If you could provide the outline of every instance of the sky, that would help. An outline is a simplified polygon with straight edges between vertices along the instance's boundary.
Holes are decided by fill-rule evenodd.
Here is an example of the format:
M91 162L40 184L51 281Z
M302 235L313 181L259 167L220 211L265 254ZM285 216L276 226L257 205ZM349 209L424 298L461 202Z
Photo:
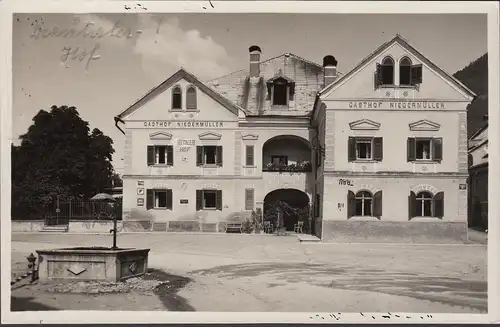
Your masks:
M124 136L115 127L112 118L182 67L203 80L214 79L236 70L248 68L249 46L258 45L262 50L262 60L290 52L321 65L324 55L333 55L337 59L339 71L346 73L377 47L399 34L421 53L448 73L453 74L487 52L487 36L486 15L458 14L279 14L206 14L134 14L87 14L83 15L63 14L15 14L13 25L13 143L19 144L18 137L27 131L35 114L42 109L49 110L52 105L75 106L83 119L89 122L91 128L98 128L113 139L116 152L112 159L117 173L123 173ZM70 28L82 33L74 36L46 32Z

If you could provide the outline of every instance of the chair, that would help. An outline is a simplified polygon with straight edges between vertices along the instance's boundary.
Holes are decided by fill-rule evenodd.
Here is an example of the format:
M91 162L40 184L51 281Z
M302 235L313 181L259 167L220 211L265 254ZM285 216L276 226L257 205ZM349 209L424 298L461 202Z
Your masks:
M303 233L303 227L304 223L303 221L299 221L298 223L294 225L294 231L297 233Z
M267 233L271 233L272 231L272 225L270 221L264 221L264 232Z

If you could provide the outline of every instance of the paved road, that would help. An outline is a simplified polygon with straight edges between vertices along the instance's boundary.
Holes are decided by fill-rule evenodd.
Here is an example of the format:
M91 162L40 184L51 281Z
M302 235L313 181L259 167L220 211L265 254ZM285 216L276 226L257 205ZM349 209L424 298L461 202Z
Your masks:
M449 245L345 244L300 244L295 236L280 237L265 235L188 234L147 233L143 234L120 234L117 245L124 247L151 247L150 266L163 269L170 273L193 278L192 282L178 293L197 311L292 311L296 312L325 311L359 312L378 311L387 312L462 313L485 312L487 307L486 296L486 246L478 244L466 245ZM103 246L111 244L111 237L106 235L93 235L41 234L12 234L13 253L27 253L39 248L50 248L64 246Z

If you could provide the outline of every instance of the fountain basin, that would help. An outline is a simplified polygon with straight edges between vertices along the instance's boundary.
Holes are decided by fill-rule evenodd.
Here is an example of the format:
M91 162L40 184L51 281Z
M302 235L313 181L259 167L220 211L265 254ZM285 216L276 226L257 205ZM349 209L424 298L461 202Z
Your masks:
M76 247L72 248L67 248L44 250L37 250L38 258L38 276L40 281L61 280L102 281L115 282L144 275L147 271L148 257L150 249L124 248L119 248L115 249L103 247Z

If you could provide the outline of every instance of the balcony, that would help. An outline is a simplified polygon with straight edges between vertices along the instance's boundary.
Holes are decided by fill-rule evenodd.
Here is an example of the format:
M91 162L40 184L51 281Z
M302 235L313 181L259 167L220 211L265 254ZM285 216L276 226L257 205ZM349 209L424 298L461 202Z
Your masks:
M266 172L312 172L312 165L310 161L305 161L301 162L293 163L288 164L272 162L266 163L268 164L263 165L263 171Z

